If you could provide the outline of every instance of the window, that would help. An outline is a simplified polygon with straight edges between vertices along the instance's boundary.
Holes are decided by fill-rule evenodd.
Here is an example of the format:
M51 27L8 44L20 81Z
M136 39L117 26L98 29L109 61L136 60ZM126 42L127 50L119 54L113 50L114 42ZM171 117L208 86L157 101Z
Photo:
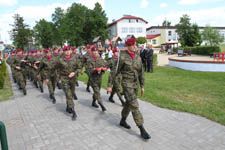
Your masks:
M136 31L138 32L136 33L142 33L142 28L140 27L138 27Z
M112 31L110 29L109 31L109 35L111 36L112 35Z
M128 28L124 27L122 27L122 31L120 32L125 33L129 32L128 31Z
M134 19L129 19L129 23L135 23L137 21Z
M171 36L172 35L172 31L168 31L168 36Z
M153 44L157 44L157 42L155 39L153 40L152 41Z
M129 33L135 33L135 28L134 27L130 27L129 29Z

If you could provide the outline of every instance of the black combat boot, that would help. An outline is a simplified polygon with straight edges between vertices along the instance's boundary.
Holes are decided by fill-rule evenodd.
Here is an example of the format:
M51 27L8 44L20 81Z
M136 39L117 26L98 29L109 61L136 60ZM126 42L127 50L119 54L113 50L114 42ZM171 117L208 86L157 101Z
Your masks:
M89 86L87 86L86 91L89 92L90 92L90 90Z
M56 100L54 95L52 93L52 99L54 101L52 101L54 105L56 102Z
M77 95L76 97L76 93L73 94L74 100L78 100Z
M142 138L147 140L148 139L152 138L151 137L144 128L142 124L140 127L139 125L140 133Z
M77 80L76 82L76 86L79 87L79 84Z
M102 103L98 103L100 106L103 112L107 110L106 109Z
M120 122L120 126L125 127L123 128L130 129L131 128L129 124L127 124L126 119L127 118L122 117L121 121Z
M60 82L57 82L57 85L58 89L62 89L62 86Z
M27 93L25 88L23 88L23 94L26 95Z
M72 109L68 107L68 106L67 104L66 111L66 112L71 113L72 113Z
M113 100L113 95L111 94L109 98L109 101L113 103L115 103L114 98Z
M125 106L125 101L122 99L120 99L122 106Z
M38 87L38 85L36 81L34 81L34 84L37 89Z
M77 115L74 108L71 108L72 112L71 110L72 115L72 119L73 121L76 120L77 116Z
M93 107L97 108L100 107L96 104L96 100L93 99L92 104Z
M44 86L40 86L41 93L43 93L44 92L43 87Z

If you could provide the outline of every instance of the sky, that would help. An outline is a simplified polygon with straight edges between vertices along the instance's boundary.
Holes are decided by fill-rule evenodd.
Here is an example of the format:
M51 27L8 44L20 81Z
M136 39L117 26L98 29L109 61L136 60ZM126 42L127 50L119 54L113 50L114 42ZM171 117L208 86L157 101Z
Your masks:
M51 15L54 11L56 7L60 7L66 10L74 2L83 4L84 5L91 9L93 9L96 2L100 3L105 11L108 18L109 24L114 19L118 19L125 15L131 15L139 17L145 19L148 23L147 27L161 25L164 19L170 21L174 25L178 23L180 18L183 14L188 14L191 19L191 23L196 23L200 26L210 25L211 26L221 26L225 27L225 0L0 0L0 39L5 43L11 43L10 37L8 33L11 29L10 24L13 24L13 20L12 16L17 13L24 17L25 23L29 25L31 29L35 25L35 21L38 21L43 18L51 22Z

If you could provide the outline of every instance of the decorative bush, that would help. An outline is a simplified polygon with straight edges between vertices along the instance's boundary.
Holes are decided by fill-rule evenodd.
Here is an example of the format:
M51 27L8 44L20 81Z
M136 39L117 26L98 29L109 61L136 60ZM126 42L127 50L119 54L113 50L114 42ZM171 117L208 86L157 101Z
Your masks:
M5 61L2 61L2 64L0 66L0 88L1 90L4 86L4 84L6 73L6 66Z
M206 55L210 55L214 53L217 53L221 51L219 46L197 46L195 47L179 47L179 49L184 50L191 50L192 52L192 54Z

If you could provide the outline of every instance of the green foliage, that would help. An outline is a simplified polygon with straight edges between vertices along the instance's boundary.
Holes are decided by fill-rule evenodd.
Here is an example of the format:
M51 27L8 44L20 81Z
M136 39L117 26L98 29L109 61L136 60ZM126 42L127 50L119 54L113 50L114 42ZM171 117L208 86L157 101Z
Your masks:
M6 66L5 61L2 61L2 65L0 65L0 88L1 90L4 86L5 79L6 75L6 68L7 70Z
M23 17L22 17L18 14L16 14L13 16L14 20L14 24L10 26L12 26L13 27L11 31L10 32L11 38L15 47L18 48L22 48L23 50L28 47L28 42L31 41L32 37L31 30L27 27L29 26L25 24L24 21Z
M197 46L195 47L179 47L179 49L184 50L191 50L192 52L192 54L206 55L210 55L216 52L220 52L220 47L216 46Z
M209 42L210 46L217 46L224 41L224 37L218 33L220 32L219 31L209 26L207 26L202 33L202 37L204 41L205 40L208 44Z
M193 26L190 22L190 20L191 20L189 16L185 14L186 15L184 15L180 18L180 22L176 25L176 32L178 33L179 37L179 42L180 42L182 46L196 46L201 44L202 42L201 35L198 27L197 24L193 24Z
M162 26L167 27L171 26L171 22L166 20L167 19L165 19L162 24Z
M139 44L143 44L147 42L146 37L138 37L137 40L138 45Z
M36 24L34 28L34 30L35 40L45 48L49 48L52 47L53 43L53 23L49 22L44 19L39 20L41 21L36 22Z

